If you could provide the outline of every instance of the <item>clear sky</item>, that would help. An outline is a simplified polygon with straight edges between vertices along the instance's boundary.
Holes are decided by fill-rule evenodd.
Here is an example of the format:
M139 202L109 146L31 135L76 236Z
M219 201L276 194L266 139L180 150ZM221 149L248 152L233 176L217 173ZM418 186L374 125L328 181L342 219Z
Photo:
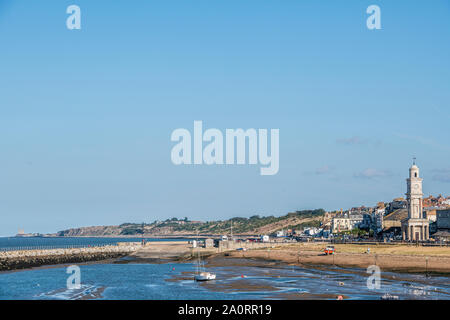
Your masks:
M309 0L237 0L105 1L70 0L50 1L0 0L0 235L14 235L19 227L28 232L53 232L72 227L152 221L174 217L206 220L255 215L281 215L290 211L311 208L337 209L388 201L404 194L409 165L415 155L423 177L425 195L450 194L450 1ZM258 166L174 166L170 159L172 130L179 128L192 129L194 120L202 120L205 128L278 128L280 132L280 169L276 176L260 176ZM81 6L82 30L67 30L65 9L72 4ZM368 30L366 8L373 3L381 7L381 30Z

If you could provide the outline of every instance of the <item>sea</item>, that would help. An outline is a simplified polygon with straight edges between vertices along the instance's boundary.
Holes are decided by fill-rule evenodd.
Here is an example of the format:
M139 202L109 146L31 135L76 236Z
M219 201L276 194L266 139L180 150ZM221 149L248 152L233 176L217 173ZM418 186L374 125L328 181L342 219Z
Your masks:
M110 245L117 245L118 242L140 242L144 239L146 242L153 241L183 241L188 239L173 238L161 239L138 237L140 238L110 237L0 237L0 251L17 250L44 249L69 248L73 248L90 247Z
M414 274L382 273L379 289L368 285L369 277L365 270L333 267L325 268L319 266L307 268L269 261L250 261L240 258L230 258L226 262L216 261L206 266L206 270L217 274L216 280L209 282L194 282L193 277L197 268L196 263L143 263L123 258L115 261L79 264L80 286L76 288L68 287L68 280L73 272L69 265L55 265L23 270L0 272L0 300L84 300L88 299L109 300L172 300L211 299L215 300L276 299L335 299L341 295L344 299L363 300L380 300L382 296L389 295L401 300L421 299L450 299L450 278L445 276ZM125 241L141 241L141 238L0 238L0 248L27 247L59 247L113 244ZM180 239L145 239L149 241L167 241Z

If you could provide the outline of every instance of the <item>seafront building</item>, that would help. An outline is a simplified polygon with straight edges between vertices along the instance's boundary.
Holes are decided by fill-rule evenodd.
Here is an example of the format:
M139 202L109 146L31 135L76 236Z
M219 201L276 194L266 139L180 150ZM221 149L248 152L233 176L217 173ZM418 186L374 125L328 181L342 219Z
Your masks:
M450 209L443 209L439 210L436 210L436 225L437 231L433 236L438 240L444 240L449 241L450 239Z
M450 209L445 209L441 210L437 210L437 220L436 218L437 226L438 230L450 230Z
M372 213L371 220L371 229L375 231L375 233L379 233L383 230L384 220L384 212L386 211L382 210L384 211L374 211L376 212Z
M437 197L431 196L423 197L422 187L423 181L420 175L420 171L414 161L413 165L409 168L409 176L407 179L407 187L406 198L396 198L388 203L380 202L374 207L364 207L364 206L352 208L346 211L341 210L332 212L326 214L323 221L323 226L328 229L334 234L351 231L356 228L368 230L372 230L377 237L381 237L389 239L402 239L408 241L426 241L430 239L430 234L437 240L450 240L450 197L445 197L441 195Z
M350 219L345 215L341 215L334 217L332 220L332 233L337 233L345 231L348 231L352 229L350 223Z
M407 201L408 217L402 221L401 227L402 229L402 236L403 240L412 241L424 241L429 240L429 220L424 216L423 207L422 179L419 174L419 169L414 162L412 166L409 170L409 177L407 180L407 193L406 191Z
M333 217L331 227L332 233L336 233L353 230L353 229L366 227L367 219L363 214L355 213L344 213Z

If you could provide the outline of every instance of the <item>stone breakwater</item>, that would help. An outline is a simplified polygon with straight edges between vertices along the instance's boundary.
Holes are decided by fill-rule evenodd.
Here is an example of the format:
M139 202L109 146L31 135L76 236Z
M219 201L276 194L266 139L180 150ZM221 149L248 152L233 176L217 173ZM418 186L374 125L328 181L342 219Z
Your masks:
M29 268L47 265L73 263L78 263L103 260L122 257L141 249L139 245L122 246L107 246L83 248L60 249L38 250L30 250L14 251L0 252L0 271L4 271Z

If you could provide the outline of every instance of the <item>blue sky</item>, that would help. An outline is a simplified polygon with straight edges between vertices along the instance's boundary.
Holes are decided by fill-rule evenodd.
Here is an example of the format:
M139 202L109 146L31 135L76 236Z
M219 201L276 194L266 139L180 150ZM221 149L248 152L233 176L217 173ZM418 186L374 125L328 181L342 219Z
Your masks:
M412 157L416 156L424 181L424 194L450 194L450 132L450 2L446 0L426 1L293 1L255 0L179 1L50 1L0 0L0 235L13 235L21 227L27 232L53 232L71 227L150 221L177 216L203 220L255 215L280 215L295 210L310 208L338 209L390 200L405 193L405 180ZM258 166L174 166L170 160L172 130L179 128L192 130L193 120L202 120L205 128L280 128L280 170L276 176L260 176ZM79 5L82 13L82 30L66 29L66 8L73 3ZM381 30L368 30L366 8L373 3L381 7Z

